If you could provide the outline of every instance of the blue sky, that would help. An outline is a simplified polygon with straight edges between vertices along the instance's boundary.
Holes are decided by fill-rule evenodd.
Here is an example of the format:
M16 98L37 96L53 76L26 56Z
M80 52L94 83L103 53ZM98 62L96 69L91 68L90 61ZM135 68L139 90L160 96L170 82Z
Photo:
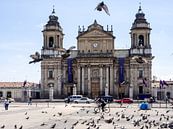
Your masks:
M141 3L143 11L147 20L150 24L152 29L151 34L151 41L152 51L155 58L153 61L152 72L153 75L157 76L158 79L166 80L173 79L173 37L173 7L172 9L173 1L171 0L165 0L167 1L159 0L120 0L104 0L105 4L109 7L110 17L103 12L98 12L94 10L96 6L101 0L31 0L0 0L0 14L1 18L0 25L0 61L1 59L0 68L0 81L22 81L26 80L34 82L40 82L40 63L32 64L27 63L32 59L28 56L38 50L40 52L42 46L43 40L42 34L43 26L47 23L49 15L51 14L53 6L54 4L55 8L56 14L65 34L64 39L64 47L67 48L72 45L76 45L77 41L76 39L79 25L86 28L96 20L100 24L106 29L106 25L113 25L114 36L116 36L115 43L115 48L130 48L130 36L129 34L131 26L135 18L135 14L137 13L140 1Z

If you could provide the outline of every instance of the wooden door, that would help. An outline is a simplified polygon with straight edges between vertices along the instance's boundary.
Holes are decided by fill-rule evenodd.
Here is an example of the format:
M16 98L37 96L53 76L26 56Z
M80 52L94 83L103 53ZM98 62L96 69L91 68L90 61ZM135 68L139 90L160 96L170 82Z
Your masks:
M97 83L93 82L92 81L91 88L91 97L94 98L98 97L100 92L100 87L98 81Z

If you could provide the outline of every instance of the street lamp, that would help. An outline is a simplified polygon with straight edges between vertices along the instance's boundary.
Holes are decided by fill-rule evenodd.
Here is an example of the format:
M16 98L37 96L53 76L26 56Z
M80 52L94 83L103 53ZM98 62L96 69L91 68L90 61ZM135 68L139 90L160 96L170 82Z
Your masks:
M106 83L105 90L105 96L108 96L108 83Z
M77 92L76 85L75 83L73 86L73 95L76 95Z
M53 100L53 96L54 88L53 90L53 85L52 82L49 86L49 100L52 101Z

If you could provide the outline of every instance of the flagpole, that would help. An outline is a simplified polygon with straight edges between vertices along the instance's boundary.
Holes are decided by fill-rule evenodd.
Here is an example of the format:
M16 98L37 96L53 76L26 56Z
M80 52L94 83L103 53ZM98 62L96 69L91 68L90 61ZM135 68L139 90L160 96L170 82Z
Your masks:
M163 86L163 82L164 81L160 80L160 101L159 106L161 109L161 95L162 91L161 90Z

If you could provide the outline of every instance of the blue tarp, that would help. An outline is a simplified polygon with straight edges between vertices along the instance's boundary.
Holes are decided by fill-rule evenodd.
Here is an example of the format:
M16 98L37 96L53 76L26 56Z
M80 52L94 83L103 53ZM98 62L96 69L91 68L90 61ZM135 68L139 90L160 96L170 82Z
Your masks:
M141 103L140 108L142 110L148 110L149 108L149 104L147 103Z

